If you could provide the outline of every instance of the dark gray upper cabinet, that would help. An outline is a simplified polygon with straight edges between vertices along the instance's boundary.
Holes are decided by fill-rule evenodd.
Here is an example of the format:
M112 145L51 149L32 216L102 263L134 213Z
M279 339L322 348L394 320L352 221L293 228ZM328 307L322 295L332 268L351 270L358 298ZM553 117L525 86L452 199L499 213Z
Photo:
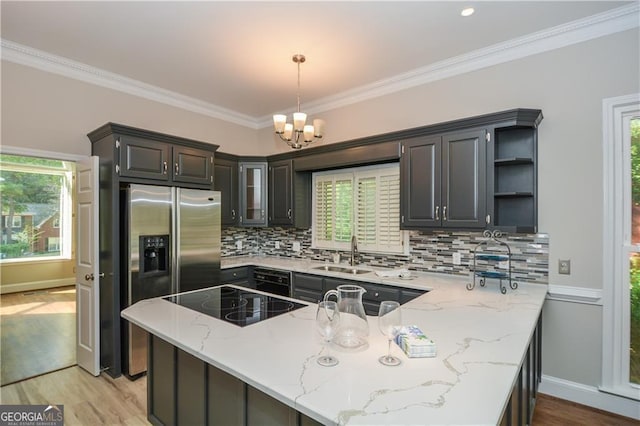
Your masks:
M119 165L116 171L120 177L160 180L160 181L203 185L211 185L213 181L213 172L214 150L203 149L160 142L155 140L126 135L122 135L116 138L116 147L119 151Z
M239 203L240 209L240 213L239 224L243 226L267 226L267 162L239 162L240 199Z
M400 187L401 211L401 226L406 229L413 228L424 228L440 226L441 182L441 137L429 137L425 136L403 141L402 146L404 153L401 159L401 183Z
M194 148L178 146L173 146L172 150L173 166L173 172L172 179L176 182L200 184L213 184L213 178L214 157L213 152Z
M495 129L492 143L488 144L488 154L489 162L487 182L488 182L488 226L510 232L537 232L537 128L530 126L509 126Z
M293 169L293 160L280 160L269 162L269 213L268 222L271 226L294 227L305 228L310 226L311 220L311 173L307 172L295 172Z
M166 143L161 143L156 141L144 139L132 136L122 136L116 139L116 148L118 148L120 154L118 171L120 176L138 178L168 181L170 176L168 172L169 165L171 161L171 145Z
M268 221L270 225L287 226L291 226L294 224L292 170L292 160L286 160L269 163L269 216Z
M469 131L447 133L443 135L418 137L402 142L403 150L401 165L401 228L408 229L437 228L441 227L454 228L481 228L485 226L486 197L486 155L484 147L486 131L482 128Z
M483 228L486 224L486 145L487 131L483 129L474 130L452 133L443 135L442 140L442 226L456 228Z
M220 156L216 156L214 167L214 189L221 192L221 226L234 226L238 224L239 213L238 200L238 163L237 159L220 158Z

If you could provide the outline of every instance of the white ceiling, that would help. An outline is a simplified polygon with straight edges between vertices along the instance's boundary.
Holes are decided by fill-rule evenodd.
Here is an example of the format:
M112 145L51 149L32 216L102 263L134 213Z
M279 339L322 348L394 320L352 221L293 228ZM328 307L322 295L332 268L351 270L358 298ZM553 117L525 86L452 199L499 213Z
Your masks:
M293 53L303 53L308 57L301 69L301 86L302 108L354 88L375 84L444 60L625 5L630 2L608 1L424 2L242 2L150 2L31 2L2 0L1 5L1 36L3 40L40 50L173 92L259 120L277 112L290 110L295 106L296 66L291 60ZM460 17L460 11L469 4L476 8L475 14L467 18Z

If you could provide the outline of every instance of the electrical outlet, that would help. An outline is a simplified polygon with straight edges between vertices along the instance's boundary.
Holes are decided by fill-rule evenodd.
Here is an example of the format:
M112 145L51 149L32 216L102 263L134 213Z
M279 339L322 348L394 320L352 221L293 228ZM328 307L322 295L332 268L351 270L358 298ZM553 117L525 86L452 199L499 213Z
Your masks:
M238 250L242 250L243 244L242 245L242 240L238 240L237 242L236 240L236 249Z
M452 254L452 261L453 265L460 265L461 263L461 254L458 252L456 252Z
M275 249L280 249L280 243L279 241L275 241Z
M301 249L300 242L296 242L298 241L292 243L292 250L295 252L299 252Z
M567 260L558 260L558 273L561 274L569 275L571 271L571 262L568 258Z

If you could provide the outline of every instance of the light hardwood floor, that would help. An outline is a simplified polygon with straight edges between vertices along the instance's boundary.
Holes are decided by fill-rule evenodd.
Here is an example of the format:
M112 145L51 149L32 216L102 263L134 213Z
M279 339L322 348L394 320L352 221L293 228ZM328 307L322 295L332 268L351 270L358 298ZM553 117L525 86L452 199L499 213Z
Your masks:
M74 366L0 388L0 404L41 404L64 405L65 425L149 425L146 416L146 376L132 382L124 376L114 379L105 374L95 377L78 367Z
M113 379L105 374L95 378L78 367L69 368L0 388L0 404L63 404L64 408L66 425L149 425L146 416L146 376L132 382L123 376ZM539 393L532 426L635 426L640 425L638 421L559 399Z
M1 361L0 376L0 384L4 385L38 375L76 364L76 311L75 286L70 286L43 290L5 294L0 297L0 357Z

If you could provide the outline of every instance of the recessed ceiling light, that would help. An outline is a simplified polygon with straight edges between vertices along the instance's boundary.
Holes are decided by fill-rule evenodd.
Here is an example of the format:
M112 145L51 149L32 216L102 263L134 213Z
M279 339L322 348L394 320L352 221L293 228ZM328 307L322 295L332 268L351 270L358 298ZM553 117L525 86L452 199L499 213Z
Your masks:
M473 7L469 7L464 9L461 11L461 16L466 17L471 16L474 12L475 11Z

